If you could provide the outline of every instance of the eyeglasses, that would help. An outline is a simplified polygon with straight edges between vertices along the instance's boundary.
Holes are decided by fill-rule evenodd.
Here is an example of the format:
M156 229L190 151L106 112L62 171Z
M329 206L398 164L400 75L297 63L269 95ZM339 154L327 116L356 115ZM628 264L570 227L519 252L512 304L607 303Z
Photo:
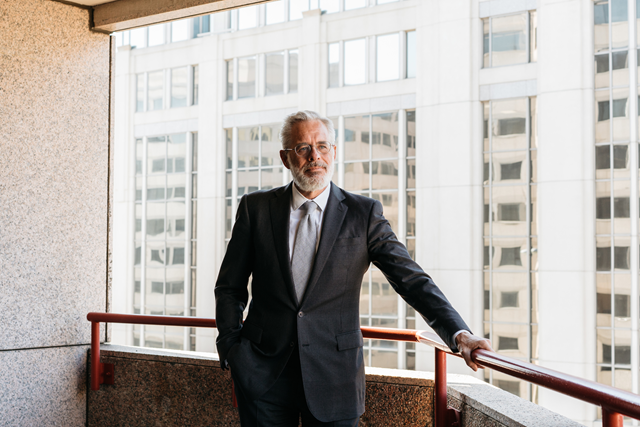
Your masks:
M283 151L294 151L300 157L306 157L310 155L312 147L315 147L316 151L322 155L327 155L330 151L333 144L323 142L313 146L309 144L305 143L300 144L296 145L293 149L289 148Z

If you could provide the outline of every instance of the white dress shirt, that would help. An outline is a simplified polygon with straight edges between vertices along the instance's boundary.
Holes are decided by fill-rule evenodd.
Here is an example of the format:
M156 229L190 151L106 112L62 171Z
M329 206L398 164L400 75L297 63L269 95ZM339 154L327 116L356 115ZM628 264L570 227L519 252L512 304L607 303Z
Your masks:
M292 190L292 194L289 229L289 249L290 261L291 263L298 226L303 215L303 210L299 209L309 200L302 195L294 184ZM330 193L330 184L323 191L323 192L314 199L311 199L319 206L311 215L311 219L315 222L317 231L316 250L317 250L320 239L323 217Z

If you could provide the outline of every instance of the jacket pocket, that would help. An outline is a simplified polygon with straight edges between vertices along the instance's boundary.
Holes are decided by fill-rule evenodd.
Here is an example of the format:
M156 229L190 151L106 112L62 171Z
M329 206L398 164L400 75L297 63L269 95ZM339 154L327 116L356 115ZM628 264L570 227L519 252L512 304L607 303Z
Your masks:
M260 344L263 330L259 327L251 323L245 322L241 331L241 336L251 341L256 344Z
M350 332L344 333L336 336L338 350L342 351L363 346L363 338L361 330L358 330Z

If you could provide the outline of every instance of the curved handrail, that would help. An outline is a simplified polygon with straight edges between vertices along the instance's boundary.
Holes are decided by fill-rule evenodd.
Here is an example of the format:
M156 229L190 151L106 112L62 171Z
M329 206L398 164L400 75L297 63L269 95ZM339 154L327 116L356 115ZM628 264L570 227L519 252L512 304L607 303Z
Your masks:
M525 362L496 353L481 349L477 349L471 354L475 362L480 365L567 395L589 403L607 408L611 410L633 418L640 419L640 396L629 392L533 364ZM457 357L463 357L451 351L436 334L425 331L417 331L420 342L437 348Z
M477 364L567 395L601 407L606 414L617 413L640 420L640 396L632 393L529 363L485 350L477 349L471 355ZM216 328L216 320L212 318L203 318L179 316L165 316L92 312L87 315L87 320L92 322L92 358L96 357L96 376L100 375L97 370L99 365L99 322L117 323ZM458 357L463 356L452 352L436 334L426 331L387 328L361 327L363 338L416 342L428 345L448 354ZM96 390L100 387L97 378L95 386L92 378L92 389ZM93 348L97 342L97 349Z

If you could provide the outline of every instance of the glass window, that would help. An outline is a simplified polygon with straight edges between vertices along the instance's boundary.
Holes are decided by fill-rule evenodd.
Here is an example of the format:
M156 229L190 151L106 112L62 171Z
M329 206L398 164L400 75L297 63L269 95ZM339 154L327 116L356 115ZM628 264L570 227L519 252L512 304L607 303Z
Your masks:
M278 0L266 4L266 25L269 25L284 22L285 20L285 5L284 0Z
M362 8L366 7L367 1L368 0L344 0L344 4L345 10L350 10L355 9Z
M189 19L182 19L184 20L175 21L171 23L171 41L174 42L183 41L189 39Z
M226 71L227 83L226 88L227 100L232 100L233 98L234 71L234 60L233 59L226 61Z
M187 67L182 67L178 68L171 69L171 108L176 108L183 107L187 106L187 101L188 71Z
M339 53L340 49L339 43L333 43L328 45L329 69L329 75L328 79L329 87L339 87L339 62L340 57Z
M320 0L320 7L325 14L334 13L339 12L339 0Z
M302 19L303 15L301 14L305 11L309 10L309 0L289 0L289 20L293 21L294 20Z
M130 43L133 48L145 48L145 37L147 32L147 28L138 28L130 31Z
M526 41L527 21L526 14L521 14L517 15L492 18L492 35L491 39L492 57L492 66L497 66L523 63L527 62L526 54L527 46Z
M137 74L136 79L136 112L140 112L144 111L144 96L145 84L144 77L145 77L144 73L140 73L142 74Z
M269 53L265 55L266 59L266 76L265 80L266 86L265 94L267 95L284 94L284 52L275 52L273 53Z
M247 98L256 96L256 57L238 58L238 98Z
M386 81L399 79L400 75L399 70L400 59L399 34L395 33L376 37L377 44L376 49L376 67L377 81Z
M209 15L205 15L203 16L197 17L193 19L193 36L194 38L203 33L210 33L211 24L210 26L211 16Z
M416 31L411 31L406 33L406 78L416 78L417 60Z
M149 111L157 110L161 110L163 107L164 77L164 71L159 71L148 73L148 100L147 107Z
M530 55L529 62L537 62L537 11L531 11L529 17L530 21L529 36L529 45Z
M298 90L298 49L294 50L290 50L289 53L289 93L296 93Z
M366 39L358 39L344 42L344 85L351 85L364 84L366 77Z
M165 43L165 24L159 24L148 27L148 39L149 37L148 45L153 46L160 45Z
M246 29L253 28L257 26L257 13L258 11L257 6L249 6L238 9L238 29L241 30Z
M399 1L397 0L377 0L377 4L383 4L395 2Z
M199 67L200 66L196 65L192 67L192 105L198 105L199 99Z

